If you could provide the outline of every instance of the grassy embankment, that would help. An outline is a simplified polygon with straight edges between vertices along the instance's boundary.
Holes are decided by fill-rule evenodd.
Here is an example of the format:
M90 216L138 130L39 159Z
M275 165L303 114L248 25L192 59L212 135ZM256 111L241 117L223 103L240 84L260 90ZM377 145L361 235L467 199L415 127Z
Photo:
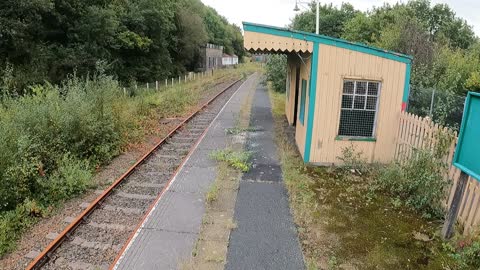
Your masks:
M284 114L284 95L271 91L276 130L276 139L279 149L285 181L290 197L290 203L298 229L301 243L308 269L480 269L480 241L474 237L464 238L458 237L449 242L443 242L439 236L441 222L425 213L436 213L427 207L418 208L418 201L426 196L417 193L422 189L405 180L411 193L398 197L392 190L405 192L386 178L397 173L395 165L373 169L360 162L356 165L365 166L366 172L360 175L356 169L311 167L305 166L289 133ZM424 205L432 206L436 194L430 194L432 200ZM357 156L350 152L350 158ZM397 178L397 183L405 179Z
M139 143L149 135L164 136L158 129L158 120L167 117L181 117L194 109L199 102L211 93L214 85L240 78L256 69L254 65L241 65L238 69L218 70L213 75L171 87L163 88L159 91L143 89L124 92L117 81L107 76L99 76L89 79L72 78L58 86L47 84L32 87L34 95L0 99L0 211L0 256L12 250L15 246L15 242L27 228L59 207L65 201L95 186L92 180L94 174L100 167L128 149L131 144Z

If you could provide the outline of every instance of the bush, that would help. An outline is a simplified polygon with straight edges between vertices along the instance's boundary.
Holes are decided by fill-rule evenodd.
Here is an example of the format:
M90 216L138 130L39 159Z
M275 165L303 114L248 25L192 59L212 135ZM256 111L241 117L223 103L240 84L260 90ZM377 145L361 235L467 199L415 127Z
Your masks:
M0 139L1 143L0 148L0 211L13 210L26 199L34 199L51 202L65 198L85 188L86 178L91 177L90 169L109 160L120 152L122 144L122 136L134 122L135 115L120 112L124 103L128 103L116 81L108 77L101 76L88 80L70 79L60 86L46 85L32 87L34 95L15 98L5 98L0 106Z
M74 158L69 154L65 154L58 162L58 169L51 174L48 178L39 179L39 184L40 190L38 190L37 194L42 194L42 203L48 204L67 199L86 190L90 183L92 177L92 173L89 165L86 160L79 160Z
M18 205L15 210L0 213L0 255L4 254L13 248L16 240L20 237L21 233L29 226L35 222L34 217L42 215L44 209L38 205L35 201L27 200L23 203Z
M372 165L368 163L367 159L364 157L363 152L356 150L352 143L349 147L342 148L342 152L341 156L337 157L342 162L341 169L351 172L355 172L359 174L368 174L372 172Z
M273 89L277 92L286 92L286 86L287 64L287 59L285 55L271 55L268 59L266 65L266 70L267 80L271 82Z
M443 217L444 211L441 203L445 196L445 191L448 184L444 177L446 172L446 164L430 151L422 150L416 150L411 158L407 160L404 164L394 163L384 168L380 173L376 181L375 187L385 191L396 197L394 200L399 201L421 213L425 218L439 218Z

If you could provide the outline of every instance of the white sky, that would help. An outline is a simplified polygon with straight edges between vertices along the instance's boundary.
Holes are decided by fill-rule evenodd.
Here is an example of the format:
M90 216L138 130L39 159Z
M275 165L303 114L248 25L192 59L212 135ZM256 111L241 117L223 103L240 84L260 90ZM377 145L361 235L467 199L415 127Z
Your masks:
M230 22L241 26L242 21L264 24L283 27L287 25L295 14L293 10L295 4L295 0L202 0L202 2L216 9L219 13L227 18ZM480 13L480 0L431 0L432 4L441 3L446 3L456 12L457 16L461 17L467 20L468 24L472 25L477 36L480 36L480 16L477 15ZM332 3L338 6L343 2L349 2L357 9L364 11L370 9L374 6L380 6L385 2L393 4L400 1L394 0L353 0L349 1L335 0L321 1L321 3Z

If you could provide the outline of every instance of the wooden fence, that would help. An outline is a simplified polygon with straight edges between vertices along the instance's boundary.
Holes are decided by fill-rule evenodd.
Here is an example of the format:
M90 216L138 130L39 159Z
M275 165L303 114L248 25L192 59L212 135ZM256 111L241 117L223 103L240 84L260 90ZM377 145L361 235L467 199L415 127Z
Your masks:
M460 170L453 166L452 162L458 138L457 133L450 129L446 128L434 123L427 117L423 118L406 112L401 112L400 123L395 146L395 159L401 163L411 158L414 153L415 149L425 149L434 151L439 142L437 134L441 134L449 136L453 139L448 150L444 157L444 161L448 164L448 172L444 178L451 183L445 198L444 207L449 209L460 174ZM480 228L480 182L473 178L469 177L465 192L460 207L458 220L464 227L464 235Z

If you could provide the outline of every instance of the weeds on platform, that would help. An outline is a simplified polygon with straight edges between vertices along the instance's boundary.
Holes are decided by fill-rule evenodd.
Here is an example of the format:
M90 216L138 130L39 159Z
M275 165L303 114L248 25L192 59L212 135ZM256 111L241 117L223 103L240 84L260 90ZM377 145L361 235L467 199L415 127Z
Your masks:
M217 200L218 196L219 188L216 182L214 182L210 187L206 195L206 202L210 204L211 203Z
M230 149L224 149L222 150L216 150L211 153L210 156L213 160L225 162L230 166L243 172L248 172L251 166L250 159L253 153L246 151L234 151Z
M241 134L247 132L255 132L256 130L256 128L254 127L246 127L244 128L236 126L237 127L229 128L225 129L226 134L229 135L236 135Z

